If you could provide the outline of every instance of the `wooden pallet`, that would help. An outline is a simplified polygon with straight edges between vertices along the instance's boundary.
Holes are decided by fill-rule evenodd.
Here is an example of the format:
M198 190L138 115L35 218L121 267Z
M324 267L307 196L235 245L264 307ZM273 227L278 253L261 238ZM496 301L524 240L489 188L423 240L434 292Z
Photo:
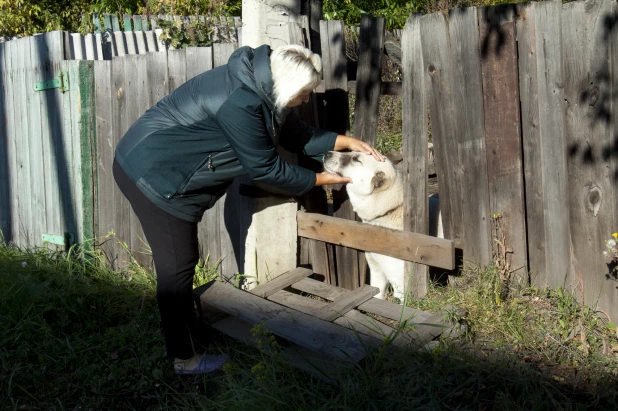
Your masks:
M308 278L313 273L310 269L296 268L248 292L238 289L227 283L214 281L194 290L203 322L222 332L251 346L258 346L258 340L250 332L255 325L264 323L268 331L285 340L280 359L326 381L336 381L339 375L352 365L364 359L370 351L389 341L392 349L421 349L442 336L460 332L457 325L445 320L444 311L434 314L406 307L375 298L379 289L366 285L352 291L330 285ZM385 324L390 320L405 325L405 331L397 331L390 325Z

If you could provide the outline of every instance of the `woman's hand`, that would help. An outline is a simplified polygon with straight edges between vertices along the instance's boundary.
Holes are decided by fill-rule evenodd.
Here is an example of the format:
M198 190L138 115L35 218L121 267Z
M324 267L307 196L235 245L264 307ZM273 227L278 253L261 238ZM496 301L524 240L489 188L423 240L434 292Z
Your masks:
M370 145L360 140L348 136L338 135L334 148L337 152L345 149L347 149L351 151L362 152L368 155L371 155L378 161L382 162L386 159L379 153Z
M320 173L316 173L316 181L315 186L338 184L351 183L352 179L348 177L343 177L337 174L325 171Z

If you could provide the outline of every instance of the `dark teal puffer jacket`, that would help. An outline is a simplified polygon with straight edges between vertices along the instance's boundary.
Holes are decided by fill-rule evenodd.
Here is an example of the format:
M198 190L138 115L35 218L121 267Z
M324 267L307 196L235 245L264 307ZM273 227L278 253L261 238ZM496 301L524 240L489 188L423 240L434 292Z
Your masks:
M285 115L276 112L272 95L273 83L270 67L270 47L265 45L255 49L243 46L234 52L226 65L208 71L190 80L160 101L131 126L116 148L115 157L122 169L151 201L169 213L188 221L200 221L205 210L213 206L224 193L234 178L246 174L253 180L262 182L296 195L302 195L315 185L315 172L282 161L276 151L276 145L280 144L286 150L320 159L325 152L333 149L337 134L313 128L301 122L290 113L285 129L291 131L279 135Z

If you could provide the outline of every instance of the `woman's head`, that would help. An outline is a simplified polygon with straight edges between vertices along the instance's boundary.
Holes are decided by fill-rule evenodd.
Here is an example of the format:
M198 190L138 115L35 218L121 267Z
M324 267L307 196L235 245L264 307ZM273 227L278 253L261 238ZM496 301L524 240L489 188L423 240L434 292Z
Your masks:
M320 56L303 47L295 45L288 45L279 47L272 51L270 58L274 85L274 89L275 105L279 111L286 107L293 107L299 105L304 101L308 101L309 95L313 89L317 87L321 80L321 76L322 64Z

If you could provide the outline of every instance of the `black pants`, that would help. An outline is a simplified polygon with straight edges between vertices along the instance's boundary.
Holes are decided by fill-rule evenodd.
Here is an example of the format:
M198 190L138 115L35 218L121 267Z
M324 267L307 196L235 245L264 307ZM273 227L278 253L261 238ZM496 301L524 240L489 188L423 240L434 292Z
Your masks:
M156 293L162 328L169 358L187 359L193 356L197 348L193 339L196 335L196 317L192 292L195 269L199 259L198 232L197 223L188 222L171 215L153 204L137 187L125 173L115 160L113 163L113 174L117 184L130 203L142 226L147 240L151 248L157 276L157 284Z

